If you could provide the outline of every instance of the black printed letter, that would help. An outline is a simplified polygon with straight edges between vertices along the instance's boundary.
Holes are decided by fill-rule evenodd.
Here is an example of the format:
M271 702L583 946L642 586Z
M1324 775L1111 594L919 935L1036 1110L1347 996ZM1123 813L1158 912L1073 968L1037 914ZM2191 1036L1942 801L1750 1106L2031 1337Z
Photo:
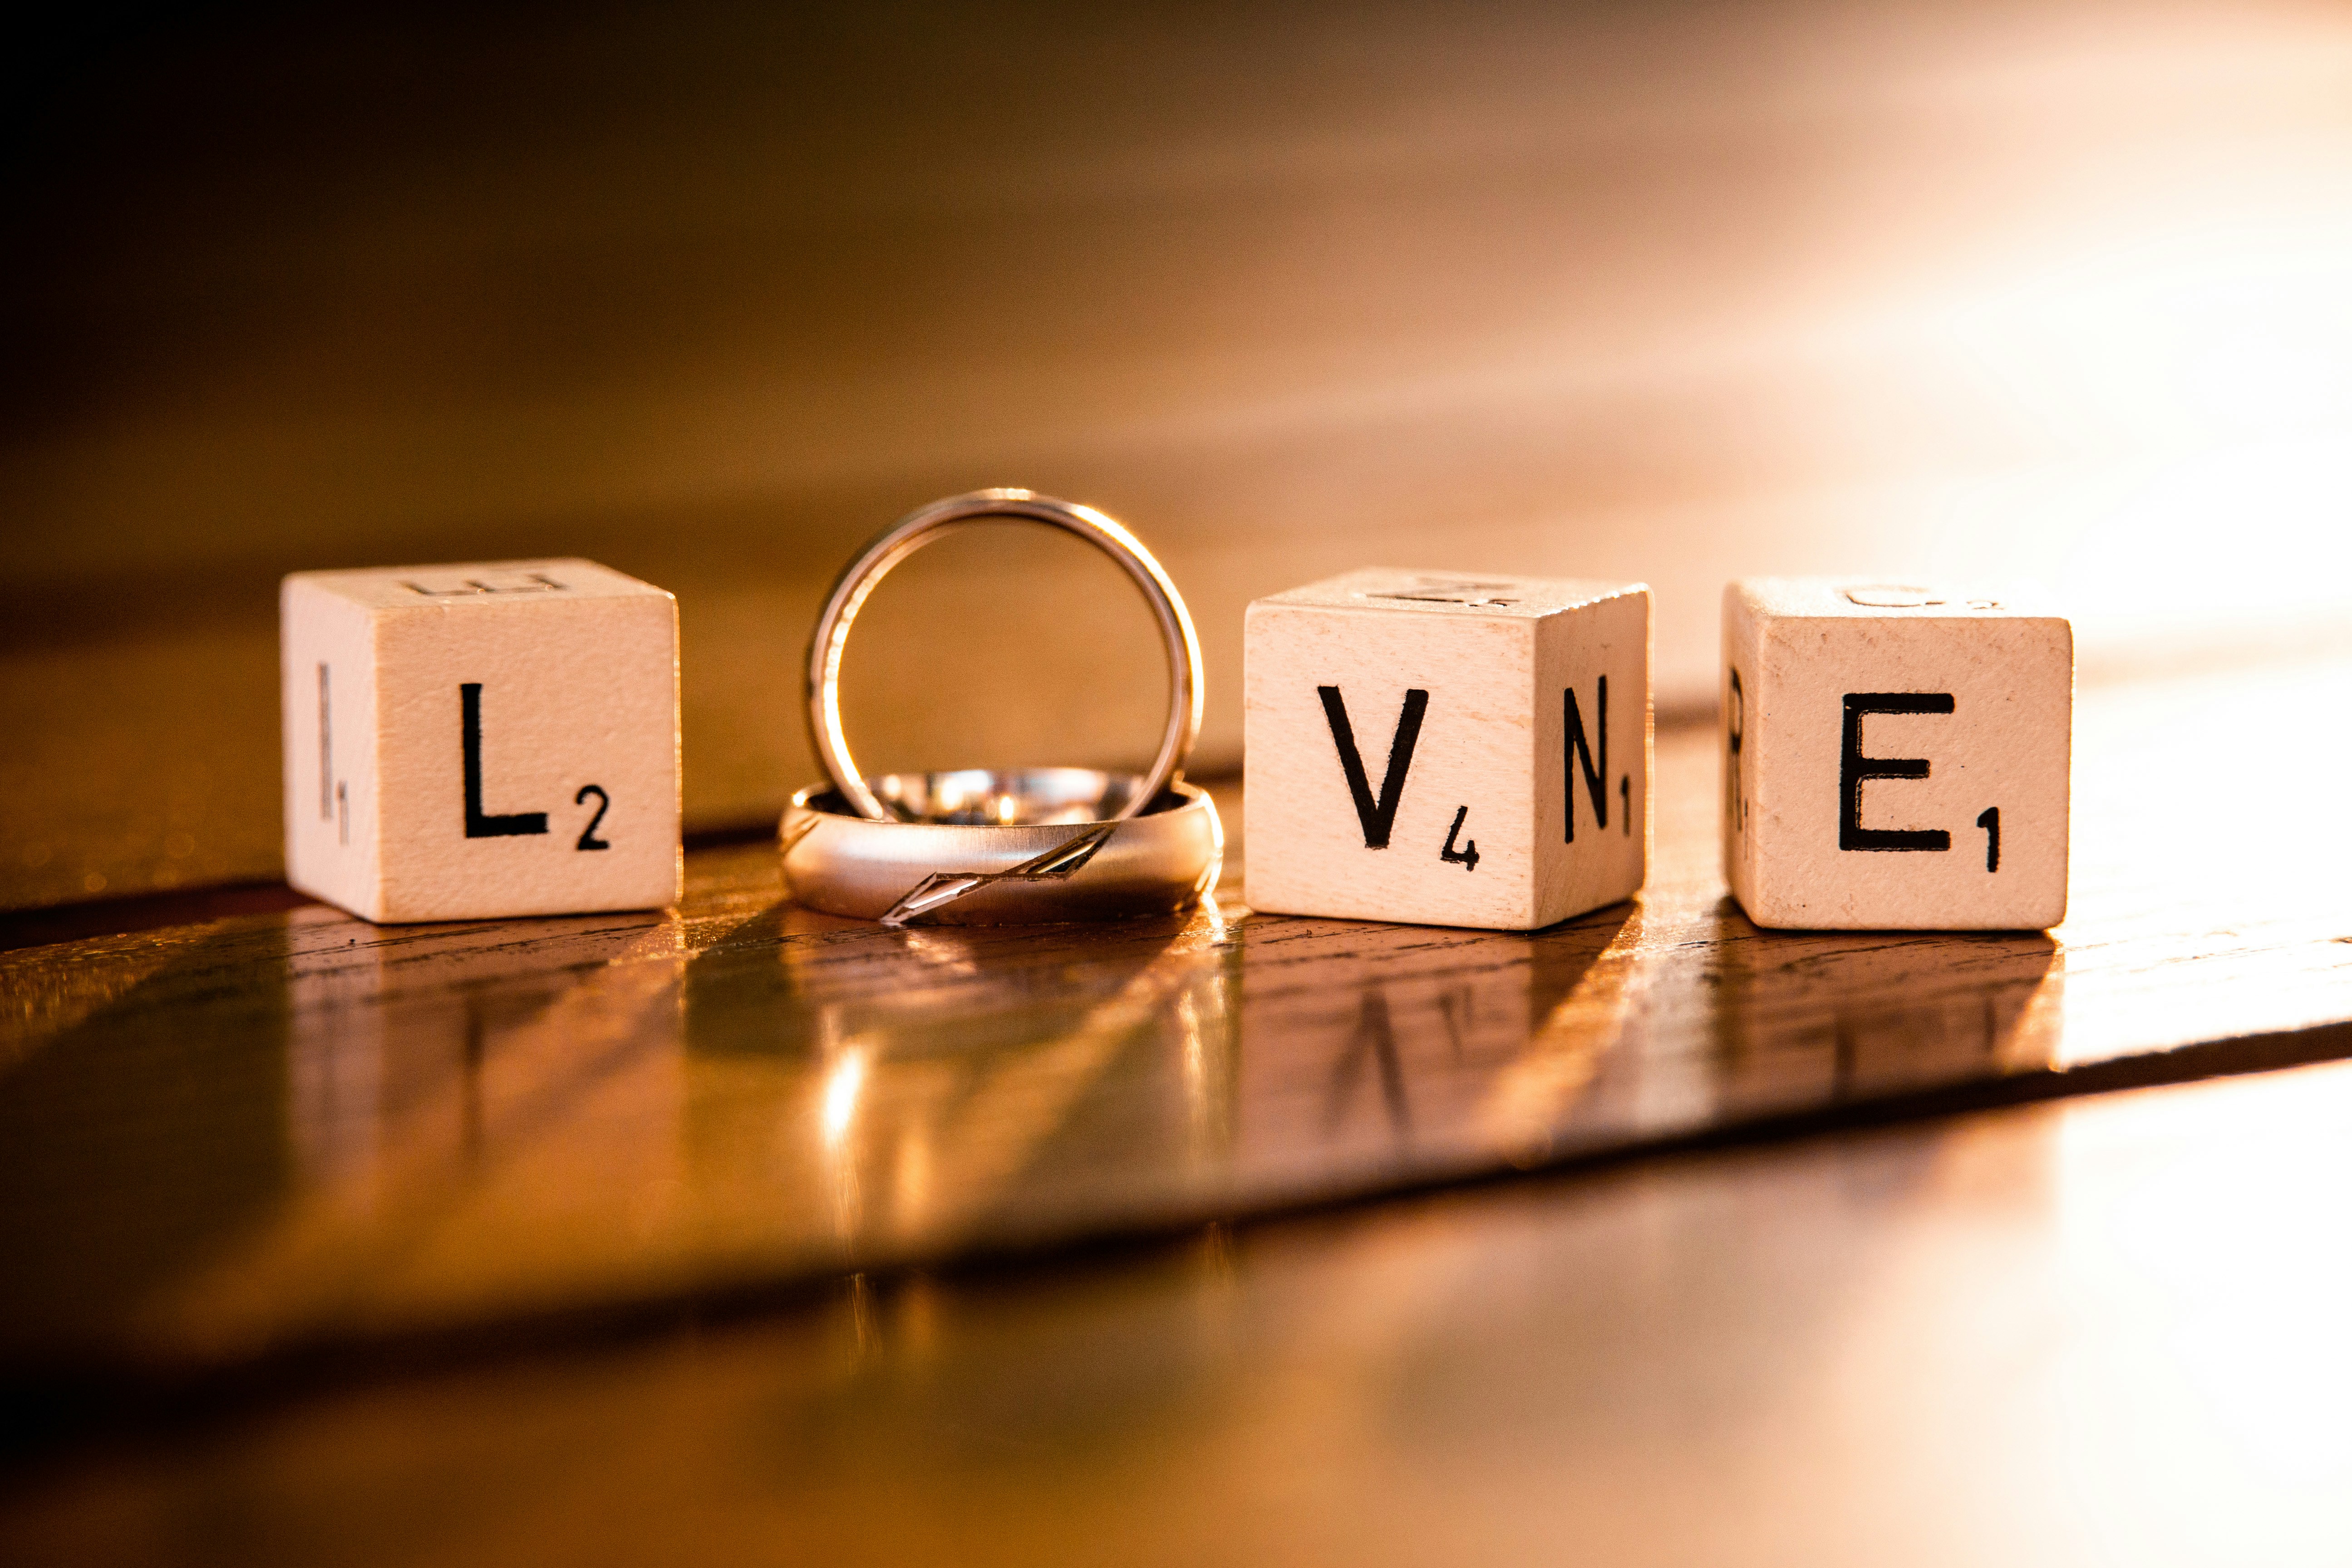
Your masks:
M465 795L465 835L469 838L539 835L548 832L545 812L487 815L482 810L482 741L480 710L481 684L466 682L460 686L462 704L462 740Z
M1605 829L1607 818L1605 775L1608 769L1608 705L1606 675L1597 678L1598 752L1589 743L1573 688L1563 689L1564 739L1563 773L1566 800L1566 842L1574 843L1575 786L1577 767L1580 764L1597 825Z
M1407 689L1391 746L1381 794L1376 801L1372 795L1339 687L1323 685L1318 689L1369 849L1387 847L1428 700L1426 689Z
M1865 757L1862 752L1862 721L1864 714L1951 714L1955 710L1954 699L1949 693L1849 693L1843 697L1843 725L1841 763L1841 810L1838 838L1841 850L1891 851L1947 851L1951 846L1948 830L1874 829L1861 826L1863 783L1873 778L1916 779L1929 777L1931 764L1926 759Z

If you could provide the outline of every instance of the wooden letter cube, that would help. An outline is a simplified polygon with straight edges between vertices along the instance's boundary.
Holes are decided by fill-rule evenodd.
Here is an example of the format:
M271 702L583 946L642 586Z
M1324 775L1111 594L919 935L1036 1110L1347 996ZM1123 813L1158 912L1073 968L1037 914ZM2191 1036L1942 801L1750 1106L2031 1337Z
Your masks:
M1996 600L1926 589L1760 578L1729 584L1724 598L1724 840L1727 881L1751 919L1763 927L1832 929L2043 929L2060 922L2066 912L2074 658L2069 621Z
M293 887L375 921L408 921L562 913L664 906L677 899L681 879L676 605L670 594L589 561L570 559L291 574L281 584L282 724L288 874Z
M1375 569L1354 573L1252 603L1245 625L1245 898L1265 911L1511 930L1538 928L1633 895L1646 875L1650 744L1650 591L1640 585Z

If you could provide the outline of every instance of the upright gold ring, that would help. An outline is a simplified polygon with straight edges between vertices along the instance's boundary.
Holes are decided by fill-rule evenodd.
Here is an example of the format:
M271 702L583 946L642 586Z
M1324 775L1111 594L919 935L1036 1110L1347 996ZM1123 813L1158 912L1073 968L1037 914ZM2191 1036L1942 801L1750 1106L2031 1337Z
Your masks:
M1202 663L1192 621L1171 579L1130 532L1099 511L1018 489L992 489L950 498L911 512L866 546L834 586L810 643L806 707L814 745L831 780L794 795L779 826L785 881L797 900L815 909L886 923L1007 924L1107 919L1181 911L1210 891L1222 866L1223 829L1210 796L1180 777L1201 720ZM1062 767L866 776L857 772L843 731L837 680L848 631L866 598L887 571L943 530L963 521L998 516L1048 522L1097 544L1121 564L1151 604L1168 652L1171 700L1160 747L1148 773L1135 774Z
M1203 677L1198 640L1181 598L1158 562L1126 528L1099 510L1017 489L993 489L947 498L913 510L876 538L849 563L829 595L810 643L807 676L808 719L813 744L827 774L851 810L873 821L893 820L893 814L855 765L842 723L839 695L840 665L850 630L864 603L887 573L946 530L989 517L1025 520L1057 527L1096 545L1112 557L1141 590L1158 622L1168 660L1171 699L1160 748L1143 776L1144 786L1120 804L1118 819L1139 812L1178 777L1201 728Z

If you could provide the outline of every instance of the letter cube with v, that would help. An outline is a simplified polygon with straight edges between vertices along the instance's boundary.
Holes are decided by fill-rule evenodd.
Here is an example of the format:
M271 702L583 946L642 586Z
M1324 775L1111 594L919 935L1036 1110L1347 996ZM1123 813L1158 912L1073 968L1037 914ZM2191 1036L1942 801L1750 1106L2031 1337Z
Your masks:
M281 584L281 661L287 862L292 886L376 921L488 918L656 907L676 901L680 885L677 610L670 594L589 561L566 559L292 574Z
M1535 929L1632 896L1643 884L1646 867L1650 747L1650 594L1641 584L1374 569L1354 573L1252 603L1245 626L1245 890L1247 903L1265 911L1509 930Z
M2007 600L1915 587L1757 578L1725 590L1722 709L1724 852L1728 883L1752 920L1767 927L1832 929L2044 929L2063 920L2067 898L2073 660L2070 623Z

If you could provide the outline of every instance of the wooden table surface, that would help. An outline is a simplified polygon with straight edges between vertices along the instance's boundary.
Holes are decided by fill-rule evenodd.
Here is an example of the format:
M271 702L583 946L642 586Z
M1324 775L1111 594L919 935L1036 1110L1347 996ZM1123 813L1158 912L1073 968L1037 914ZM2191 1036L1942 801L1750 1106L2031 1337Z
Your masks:
M2352 1164L2352 1070L2330 1068L2045 1107L1980 1107L2352 1057L2352 847L2336 823L2352 668L2313 663L2084 689L2078 714L2073 915L2050 935L1759 932L1726 900L1716 863L1713 731L1660 731L1654 874L1642 900L1527 936L1271 917L1248 910L1240 829L1215 904L1184 920L1099 929L889 931L793 909L766 844L697 851L683 907L657 914L379 929L314 906L0 954L0 1377L19 1420L0 1535L45 1555L412 1558L623 1557L667 1542L766 1555L1369 1559L1597 1552L1621 1561L2285 1560L2352 1547L2346 1442L2340 1201Z

